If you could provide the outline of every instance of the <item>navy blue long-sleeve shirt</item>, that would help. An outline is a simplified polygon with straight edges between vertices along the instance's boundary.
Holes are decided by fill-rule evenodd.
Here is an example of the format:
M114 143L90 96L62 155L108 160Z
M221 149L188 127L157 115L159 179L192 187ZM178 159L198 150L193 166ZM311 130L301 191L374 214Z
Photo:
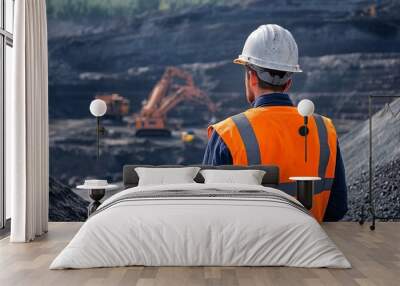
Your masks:
M347 189L344 166L340 150L339 143L338 141L337 148L336 164L335 171L335 175L327 208L325 214L324 221L337 221L343 218L347 211ZM213 132L209 141L204 155L203 164L208 165L232 165L233 163L232 157L228 148L217 132L213 131ZM287 94L279 93L273 93L258 97L253 104L253 108L269 106L293 106L292 102Z

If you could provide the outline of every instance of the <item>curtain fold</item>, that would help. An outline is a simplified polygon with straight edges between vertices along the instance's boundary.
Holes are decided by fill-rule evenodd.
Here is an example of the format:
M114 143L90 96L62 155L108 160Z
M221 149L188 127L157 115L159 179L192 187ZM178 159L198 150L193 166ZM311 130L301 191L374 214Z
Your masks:
M7 104L6 121L7 134L6 143L6 163L9 170L6 174L6 186L11 188L11 242L28 242L48 231L48 176L49 172L48 155L49 150L48 141L48 65L46 5L45 0L20 0L15 2L15 23L14 54L15 64L13 74L14 93Z

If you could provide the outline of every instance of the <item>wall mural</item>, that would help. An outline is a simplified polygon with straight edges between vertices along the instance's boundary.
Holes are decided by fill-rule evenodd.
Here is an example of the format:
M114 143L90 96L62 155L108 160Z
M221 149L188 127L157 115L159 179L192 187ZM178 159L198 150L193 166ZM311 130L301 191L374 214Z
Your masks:
M201 163L206 143L206 128L211 121L221 119L239 112L248 107L244 97L243 72L242 67L232 64L232 60L240 53L247 35L261 24L276 23L289 29L297 40L303 73L295 76L291 96L295 103L304 98L313 99L318 113L331 117L335 122L346 167L350 209L344 220L355 220L368 187L368 95L400 95L400 36L398 24L399 1L369 1L349 0L338 5L333 1L235 1L213 0L194 1L184 0L129 0L107 1L81 0L48 0L50 149L50 220L57 221L85 220L86 216L87 194L74 188L88 177L107 179L110 183L122 182L122 165L127 164L190 164ZM373 139L376 176L374 180L379 212L395 214L399 209L399 202L396 198L399 169L399 122L393 118L400 109L400 101L394 101L389 107L384 105L391 100L374 100L372 108L376 112ZM96 147L96 119L89 113L89 103L97 97L107 102L108 112L102 120L105 130L101 140L101 153L98 161ZM164 128L159 137L136 136L155 131L154 127ZM154 118L146 117L146 111L156 109ZM154 91L161 95L152 97L156 102L148 101Z

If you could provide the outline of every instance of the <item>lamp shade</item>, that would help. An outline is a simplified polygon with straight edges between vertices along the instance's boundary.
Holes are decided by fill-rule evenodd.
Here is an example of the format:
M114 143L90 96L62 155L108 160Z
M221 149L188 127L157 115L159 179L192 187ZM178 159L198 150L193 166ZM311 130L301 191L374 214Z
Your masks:
M304 99L300 101L297 107L298 112L301 116L305 117L306 116L311 116L314 112L314 108L315 110L314 104L311 100L307 99Z
M107 106L105 102L103 100L99 99L96 99L92 101L90 105L90 111L92 115L96 117L100 117L104 115L105 114L107 110Z

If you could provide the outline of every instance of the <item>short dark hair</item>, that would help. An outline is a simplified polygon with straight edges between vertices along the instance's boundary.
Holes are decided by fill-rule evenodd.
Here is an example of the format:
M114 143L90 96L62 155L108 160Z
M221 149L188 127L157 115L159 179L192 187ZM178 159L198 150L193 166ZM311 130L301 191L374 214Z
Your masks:
M251 71L255 72L256 75L258 80L258 84L259 88L264 89L269 89L275 92L283 92L286 86L286 82L284 85L273 85L260 79L260 78L255 70L248 66L246 66L246 69ZM277 75L281 78L285 76L287 73L286 71L282 71L264 68L263 67L262 71L267 72L273 77Z

